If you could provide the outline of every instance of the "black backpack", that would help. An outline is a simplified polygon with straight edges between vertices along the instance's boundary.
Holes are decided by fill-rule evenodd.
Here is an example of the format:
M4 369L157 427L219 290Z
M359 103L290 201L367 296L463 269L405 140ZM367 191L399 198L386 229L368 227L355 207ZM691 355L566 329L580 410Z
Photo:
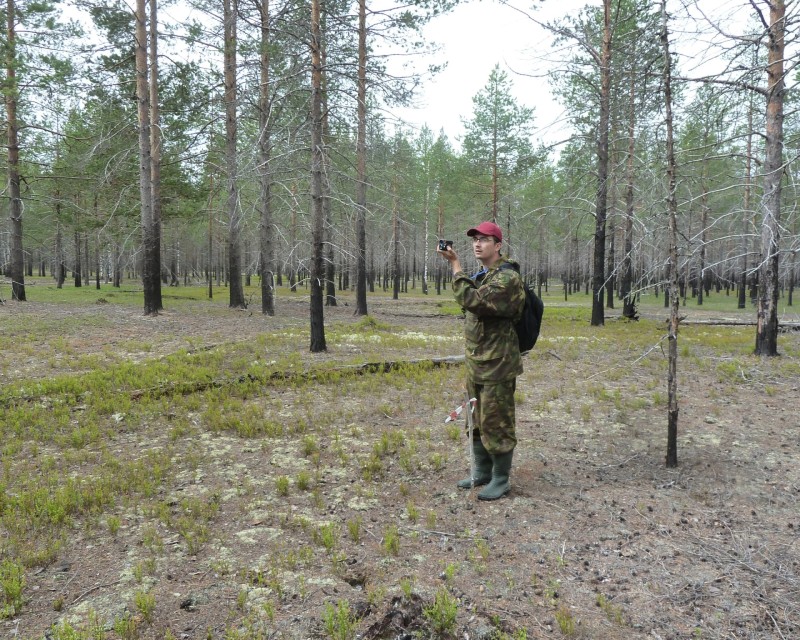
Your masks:
M525 294L525 302L523 312L520 320L515 323L514 327L518 336L520 353L524 355L534 347L539 336L544 308L543 302L528 284L523 281L523 285ZM499 268L502 269L513 269L517 271L512 264L506 263Z

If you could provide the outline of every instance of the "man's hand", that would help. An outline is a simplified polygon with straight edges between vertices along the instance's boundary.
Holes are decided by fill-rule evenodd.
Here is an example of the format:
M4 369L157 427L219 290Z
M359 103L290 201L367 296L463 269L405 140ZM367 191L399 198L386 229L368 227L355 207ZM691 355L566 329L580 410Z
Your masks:
M462 270L458 256L454 250L452 246L448 246L445 250L443 250L437 247L437 253L443 258L449 262L451 266L453 274L455 274Z

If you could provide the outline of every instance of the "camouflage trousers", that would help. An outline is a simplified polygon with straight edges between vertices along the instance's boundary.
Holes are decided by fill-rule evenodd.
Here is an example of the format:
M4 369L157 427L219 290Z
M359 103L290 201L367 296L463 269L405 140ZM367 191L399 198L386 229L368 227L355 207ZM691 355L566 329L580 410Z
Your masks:
M469 396L478 399L473 416L474 439L480 439L488 452L492 455L498 455L506 453L515 448L517 441L515 433L515 406L514 395L516 387L516 378L509 381L491 384L476 384L468 379L467 386Z

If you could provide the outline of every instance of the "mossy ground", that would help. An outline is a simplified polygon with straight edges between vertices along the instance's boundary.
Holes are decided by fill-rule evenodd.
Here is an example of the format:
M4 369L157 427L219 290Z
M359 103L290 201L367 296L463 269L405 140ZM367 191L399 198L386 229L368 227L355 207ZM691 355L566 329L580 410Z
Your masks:
M605 327L591 328L586 296L548 295L544 331L518 385L518 444L509 497L490 504L454 487L469 467L462 423L444 424L445 415L462 399L461 367L402 366L388 373L354 373L344 365L383 361L412 361L461 353L460 322L448 294L370 295L370 318L354 318L350 293L326 310L327 354L309 354L307 292L279 292L276 317L263 317L255 303L247 310L229 310L224 289L208 302L204 287L168 289L164 314L143 318L137 287L57 290L44 280L28 290L29 302L0 305L2 476L0 480L1 636L30 639L223 638L403 637L403 633L424 637L743 638L795 637L798 627L799 448L800 335L782 334L779 359L753 358L754 327L686 325L679 335L679 468L665 469L666 431L665 309L656 299L642 305L642 320L630 324L610 313ZM688 319L752 319L752 310L737 311L733 299L720 295L681 309Z

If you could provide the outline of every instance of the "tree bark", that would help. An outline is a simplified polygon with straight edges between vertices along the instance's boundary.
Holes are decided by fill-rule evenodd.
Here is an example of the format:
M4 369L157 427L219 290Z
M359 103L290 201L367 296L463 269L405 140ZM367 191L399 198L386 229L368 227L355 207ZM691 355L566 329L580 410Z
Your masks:
M323 281L324 277L324 234L323 171L325 166L322 128L322 82L320 0L311 0L311 35L310 40L311 58L311 175L312 223L312 252L310 282L310 351L315 353L327 350L324 329Z
M9 273L12 283L12 300L25 301L23 234L21 190L19 168L19 148L17 111L18 89L16 74L16 9L14 0L7 0L7 29L6 58L5 62L7 82L4 94L7 118L8 162L8 186L9 192L11 232Z
M751 202L752 172L752 149L753 127L753 107L751 94L748 110L747 140L745 161L746 165L743 204L743 224L741 246L741 260L738 295L738 309L746 309L746 296L748 269L748 260L750 249L749 235L752 230L751 214L750 210Z
M766 137L762 204L761 257L759 276L757 323L755 354L765 356L777 356L780 234L781 212L781 184L784 171L783 160L783 101L785 89L784 76L785 28L785 0L771 0L768 38L767 95L765 129Z
M155 315L159 312L157 292L153 288L154 279L158 280L160 274L154 272L155 266L151 260L155 240L153 236L152 186L150 122L150 102L148 82L147 39L145 0L136 0L135 58L136 70L137 113L139 128L139 175L142 239L142 277L144 297L144 315Z
M668 186L667 201L669 220L669 280L671 309L668 336L668 420L666 466L672 468L678 466L677 443L678 416L679 412L677 390L677 371L679 316L678 263L678 238L677 217L678 209L676 195L676 165L674 147L671 81L672 77L666 7L666 0L661 0L662 28L661 38L664 54L664 66L663 77L666 129L666 153Z
M155 305L158 310L163 310L163 300L161 286L161 241L162 214L161 191L161 130L158 85L159 81L158 60L158 39L157 0L149 0L150 9L149 40L150 73L149 78L150 114L152 217L152 233L149 260L152 266L151 275L152 280L151 287Z
M55 242L55 272L57 289L62 289L66 276L66 266L64 262L64 253L62 228L60 220L61 204L57 199L56 206L56 216L57 222Z
M368 314L367 302L366 263L366 215L367 193L366 158L366 69L367 65L366 28L366 0L359 0L358 54L357 101L357 137L356 144L357 166L356 189L356 278L355 307L354 315L363 316Z
M76 230L74 232L75 260L73 269L74 285L75 288L82 288L82 273L83 265L82 261L81 240L80 232Z
M609 131L611 76L611 21L610 16L611 0L603 0L604 23L602 48L599 66L601 81L600 96L600 108L597 138L597 155L598 177L595 212L595 223L592 291L592 307L591 326L604 326L604 306L603 293L605 274L605 250L609 163Z
M260 199L261 208L260 231L260 252L262 311L263 315L274 316L275 312L274 280L275 262L271 194L272 177L270 164L271 160L271 104L269 83L270 43L270 31L269 0L262 0L260 4L261 55L260 62L259 119Z
M392 274L393 290L392 298L395 300L399 299L400 285L400 262L399 215L399 206L397 192L396 173L392 180L392 266L391 270Z
M325 236L325 247L327 254L325 261L325 306L337 306L335 282L335 262L333 236L333 222L332 217L330 175L331 171L330 159L327 153L323 153L323 172L322 177L323 199L323 209ZM330 139L327 81L327 74L323 74L321 88L322 114L322 129L323 147L327 150ZM321 63L324 69L327 64L327 49L324 41L321 41ZM327 16L322 3L321 8L321 21ZM321 32L325 32L325 23L321 22L320 27Z
M633 233L634 211L634 185L635 173L634 169L636 121L635 91L636 87L636 57L632 57L633 64L630 75L629 84L628 147L626 157L626 181L624 243L620 289L621 296L623 300L623 317L632 320L638 319L635 301L635 297L632 293L633 285Z
M224 74L225 96L226 126L225 157L227 172L227 192L226 211L229 223L228 236L228 259L230 284L229 291L229 308L246 308L242 280L241 231L242 222L238 199L238 170L237 147L238 118L237 113L237 79L236 75L237 49L237 22L238 0L223 0L224 20Z

